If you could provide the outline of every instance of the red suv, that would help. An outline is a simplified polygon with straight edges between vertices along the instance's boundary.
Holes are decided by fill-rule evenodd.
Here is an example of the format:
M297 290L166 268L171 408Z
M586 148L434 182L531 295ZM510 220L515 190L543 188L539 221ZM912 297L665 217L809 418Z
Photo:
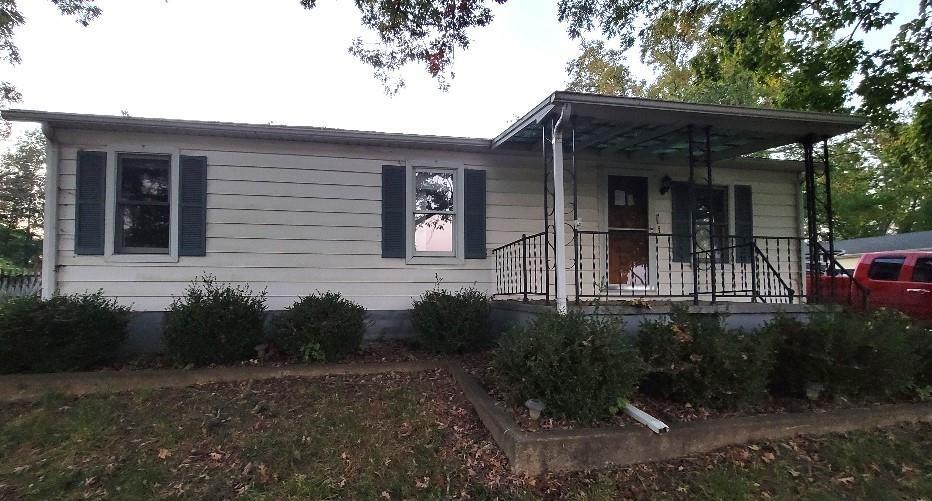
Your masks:
M885 307L894 308L917 318L932 320L932 252L879 252L864 254L859 260L853 276L869 290L869 302L872 307Z

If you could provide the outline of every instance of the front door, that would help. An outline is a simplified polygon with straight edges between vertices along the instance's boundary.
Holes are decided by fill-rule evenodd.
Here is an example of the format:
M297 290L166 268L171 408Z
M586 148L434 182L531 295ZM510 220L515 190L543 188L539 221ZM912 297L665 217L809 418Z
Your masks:
M649 283L649 241L648 237L649 227L647 178L628 176L608 176L608 205L609 285L625 287L646 287Z

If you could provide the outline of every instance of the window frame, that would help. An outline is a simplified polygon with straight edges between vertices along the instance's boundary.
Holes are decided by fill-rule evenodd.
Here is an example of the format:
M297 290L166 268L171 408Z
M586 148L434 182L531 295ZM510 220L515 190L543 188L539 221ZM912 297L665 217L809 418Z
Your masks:
M172 194L175 190L176 181L172 174L172 158L170 154L120 152L116 154L115 198L114 203L114 254L129 255L169 255L172 247L172 233L171 216L173 209L173 200ZM131 158L142 159L152 159L167 160L168 192L168 200L164 202L138 201L127 200L122 197L122 189L123 169L122 160ZM157 206L169 208L169 215L168 242L166 247L145 247L123 246L123 225L119 217L121 207L128 206Z
M176 182L170 184L170 221L169 250L168 254L139 254L115 252L116 235L115 226L116 222L117 172L117 158L118 154L166 155L171 157L170 176L172 180L180 180L180 163L181 149L173 143L155 141L151 143L115 142L102 149L99 145L87 144L78 145L79 149L103 151L107 153L105 206L104 247L103 261L107 263L179 263L178 244L180 193Z
M867 278L872 281L895 282L900 281L907 259L905 255L883 255L873 258L870 262L867 272ZM875 278L872 276L875 265L880 264L893 264L891 263L883 263L890 260L898 260L899 262L896 275L894 278Z
M708 209L713 218L713 231L709 236L708 240L711 248L716 249L716 240L719 245L715 258L717 263L727 262L723 256L724 249L730 246L729 240L731 236L734 222L733 197L733 185L712 185L712 191L721 193L721 199L723 206L720 215L724 218L724 222L715 222L713 207ZM707 221L695 221L696 234L692 237L696 239L695 250L700 253L698 259L701 264L711 262L712 250L700 250L698 235L700 230L710 228ZM706 186L696 185L697 206L699 203L698 198L705 195ZM716 235L716 230L722 233Z
M921 265L920 262L928 262L930 267L932 267L932 258L928 257L917 257L914 262L912 272L910 276L910 281L916 283L932 283L932 280L924 281L917 280L917 275L919 274Z
M464 245L465 240L464 209L464 178L465 164L452 163L433 160L408 160L406 164L406 264L460 264L464 263L465 250ZM416 187L417 180L415 175L419 172L447 172L453 174L454 210L450 212L434 211L415 211ZM415 233L416 227L414 223L416 213L448 213L453 215L453 252L425 251L415 251Z

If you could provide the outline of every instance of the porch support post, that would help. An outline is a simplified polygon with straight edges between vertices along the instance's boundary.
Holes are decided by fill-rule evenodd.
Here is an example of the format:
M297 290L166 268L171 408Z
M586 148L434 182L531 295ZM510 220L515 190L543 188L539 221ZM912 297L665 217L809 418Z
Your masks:
M689 204L691 255L691 259L693 295L693 304L699 304L699 290L698 283L699 279L698 258L698 249L696 236L697 230L696 223L697 201L695 178L695 169L696 165L695 152L695 146L694 127L691 123L687 128L688 140L688 148L689 182L688 186Z
M716 223L714 213L711 208L711 202L713 195L711 145L711 136L710 127L706 126L704 132L705 132L704 157L706 169L706 194L709 213L708 222L709 239L710 243L709 256L710 269L709 276L712 303L716 303L716 258L715 253L716 241L714 229ZM730 246L726 238L725 247Z
M571 148L571 171L573 187L573 233L574 259L573 263L574 283L574 300L577 305L580 303L580 292L581 287L580 280L580 235L578 231L580 226L578 206L578 184L576 154L575 117L571 117L570 121L572 129Z
M817 202L815 182L815 174L813 154L813 138L808 136L802 142L804 158L807 226L808 254L808 271L813 277L812 282L814 286L808 295L817 303L820 290L818 286L818 278L821 274L820 258L817 254L818 242Z
M566 280L565 223L565 210L563 172L564 167L563 156L563 133L562 128L564 120L568 120L571 113L570 104L564 104L559 118L554 126L552 137L553 145L553 172L554 194L554 234L555 256L555 292L557 311L562 314L567 312Z
M550 246L549 231L549 199L550 195L548 185L549 181L549 177L547 161L547 150L546 125L542 124L541 128L543 171L543 193L544 197L543 204L543 218L544 226L543 231L544 237L543 260L543 268L545 295L545 304L549 305L550 295L550 286L549 269L550 261L549 250Z
M823 173L825 181L825 216L827 225L829 253L833 258L835 254L834 241L833 207L832 202L831 183L828 139L823 139Z

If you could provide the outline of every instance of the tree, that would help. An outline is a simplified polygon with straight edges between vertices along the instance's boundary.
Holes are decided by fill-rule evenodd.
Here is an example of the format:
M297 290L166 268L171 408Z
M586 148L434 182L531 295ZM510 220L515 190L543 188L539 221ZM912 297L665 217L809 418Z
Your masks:
M0 0L0 58L11 65L18 65L21 61L20 51L13 41L14 30L25 23L25 18L19 10L15 0ZM100 8L95 5L95 0L50 0L59 10L61 14L74 17L78 23L85 27L102 13ZM4 79L0 79L0 109L5 109L12 103L19 102L22 98L21 94L12 83ZM9 123L3 120L3 136L9 135Z
M356 38L349 49L352 54L374 69L376 77L384 83L387 92L394 92L404 85L404 81L399 75L400 70L409 63L423 63L430 75L436 79L441 88L446 88L453 77L452 66L454 53L457 48L468 48L470 41L468 33L471 29L488 25L494 19L486 0L354 0L362 15L362 24L377 36L376 42L368 43L361 37ZM307 9L314 9L318 0L301 0L301 5ZM496 3L503 4L508 0L492 0Z
M41 130L34 130L24 134L12 150L0 156L0 225L13 229L23 229L27 235L33 236L34 230L41 227L44 207L45 138Z
M860 101L859 108L877 124L889 124L898 117L897 105L910 98L926 99L932 86L932 60L928 56L932 47L932 2L923 0L918 7L916 17L903 24L887 49L868 51L859 35L882 29L893 22L895 13L884 10L884 0L837 0L830 2L793 0L558 0L559 18L566 22L571 36L580 37L591 30L599 29L604 37L618 42L623 51L640 42L642 59L660 73L659 81L677 71L688 70L690 83L701 88L706 82L724 82L729 71L741 70L742 74L753 76L763 99L770 99L773 106L781 108L833 111L849 110L851 101Z
M620 49L582 41L580 55L568 64L570 89L588 91L591 83L605 83L605 74L628 74L623 50L639 39L641 46L641 60L654 70L656 77L638 88L623 84L601 86L599 92L711 103L846 112L855 108L869 117L869 127L833 144L833 187L837 237L843 238L932 229L932 105L929 96L932 57L928 57L932 35L929 26L932 3L920 4L917 17L902 25L887 50L867 51L855 34L878 29L892 23L892 14L883 12L882 3L847 0L826 3L749 1L724 3L700 1L649 2L594 2L565 0L559 5L573 35L600 26L604 35L619 42Z

